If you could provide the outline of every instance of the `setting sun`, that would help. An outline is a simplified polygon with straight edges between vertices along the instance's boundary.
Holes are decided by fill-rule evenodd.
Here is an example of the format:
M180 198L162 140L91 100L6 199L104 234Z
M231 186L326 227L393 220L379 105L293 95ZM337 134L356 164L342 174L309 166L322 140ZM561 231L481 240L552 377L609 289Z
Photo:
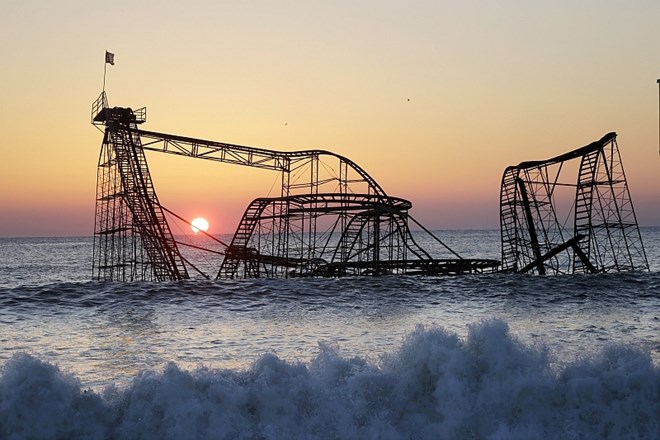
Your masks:
M192 231L196 234L200 231L204 231L204 232L208 230L209 224L207 220L203 218L199 217L194 219L193 219L191 223L191 227Z

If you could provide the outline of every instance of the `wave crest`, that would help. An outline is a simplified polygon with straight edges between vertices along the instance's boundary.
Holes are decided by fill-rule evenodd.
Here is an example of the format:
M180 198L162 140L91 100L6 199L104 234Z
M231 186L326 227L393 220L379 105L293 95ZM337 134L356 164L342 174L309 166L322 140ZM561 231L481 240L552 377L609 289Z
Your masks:
M550 353L543 347L525 345L510 335L506 321L490 320L471 325L466 340L439 327L418 327L406 337L398 349L375 362L357 357L344 357L336 346L320 343L318 355L308 364L285 361L272 354L263 355L247 370L217 370L201 367L194 371L184 371L172 362L161 371L143 371L125 388L109 387L99 393L84 389L76 377L28 354L16 355L3 366L0 381L0 438L172 438L288 438L600 438L654 438L660 430L660 371L653 365L650 355L634 347L612 346L591 357L587 357L553 370Z

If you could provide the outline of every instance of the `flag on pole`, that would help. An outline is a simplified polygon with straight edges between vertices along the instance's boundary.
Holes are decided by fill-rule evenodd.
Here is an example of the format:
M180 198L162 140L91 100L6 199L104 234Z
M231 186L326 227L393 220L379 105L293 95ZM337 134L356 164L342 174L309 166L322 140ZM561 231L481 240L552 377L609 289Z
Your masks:
M113 65L114 65L114 54L107 51L105 53L105 62L110 64Z

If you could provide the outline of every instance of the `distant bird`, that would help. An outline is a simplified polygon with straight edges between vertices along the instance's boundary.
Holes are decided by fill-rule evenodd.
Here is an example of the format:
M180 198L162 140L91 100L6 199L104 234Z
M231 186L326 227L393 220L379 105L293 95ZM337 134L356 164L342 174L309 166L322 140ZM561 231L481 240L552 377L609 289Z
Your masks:
M407 101L409 102L410 100L408 97Z
M284 124L285 126L289 124L285 122Z

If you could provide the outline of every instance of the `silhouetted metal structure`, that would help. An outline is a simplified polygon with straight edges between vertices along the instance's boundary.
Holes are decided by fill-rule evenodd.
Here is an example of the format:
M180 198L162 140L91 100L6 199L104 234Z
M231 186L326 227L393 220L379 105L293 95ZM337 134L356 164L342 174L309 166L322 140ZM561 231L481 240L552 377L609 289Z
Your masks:
M148 131L138 128L146 120L146 109L110 108L104 91L92 105L92 124L105 127L98 167L93 277L99 280L125 281L132 280L176 280L189 278L189 268L198 269L179 252L178 243L171 231L165 213L173 214L159 203L146 161L145 150L272 170L281 173L280 197L255 199L247 208L229 245L225 245L224 256L217 273L218 278L372 275L388 273L443 275L491 271L500 264L495 260L462 258L412 218L408 212L412 204L407 200L388 196L375 180L350 159L325 150L283 152L210 141ZM432 256L414 240L409 228L409 221L413 221L444 246L447 255L437 258Z
M543 161L528 161L507 168L503 174L500 198L500 213L502 256L502 271L529 272L541 274L583 273L649 270L648 264L622 164L615 133L608 133L600 140L565 154ZM566 188L574 191L574 201L564 222L560 221L561 215L558 211L558 191ZM578 174L566 178L566 169L571 162L579 162Z

